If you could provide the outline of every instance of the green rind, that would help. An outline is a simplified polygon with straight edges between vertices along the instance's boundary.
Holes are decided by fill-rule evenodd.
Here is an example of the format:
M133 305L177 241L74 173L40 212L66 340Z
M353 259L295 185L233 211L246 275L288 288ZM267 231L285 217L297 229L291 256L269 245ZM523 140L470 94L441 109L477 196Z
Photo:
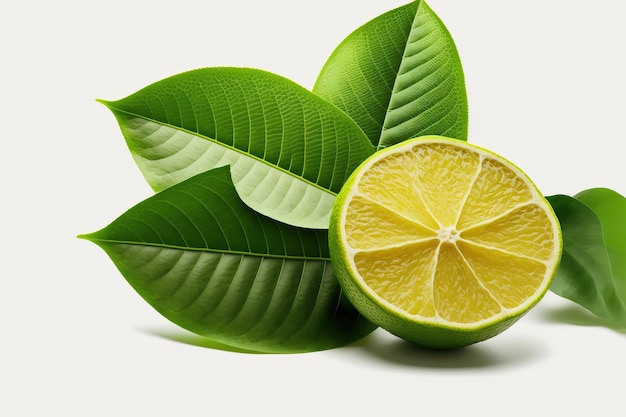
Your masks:
M356 121L374 145L379 149L416 137L426 135L440 135L466 140L468 131L468 108L464 74L456 46L445 25L424 1L414 1L379 16L354 31L332 53L319 75L313 90L317 94L333 103Z
M244 350L269 353L293 353L324 350L354 342L371 332L376 327L366 320L345 300L330 265L326 230L301 229L274 221L251 210L239 198L231 181L228 166L201 174L163 191L132 208L102 230L82 237L91 240L105 251L132 287L156 310L173 323L216 342Z
M175 75L150 85L123 99L116 101L101 101L114 113L132 155L147 181L157 192L202 172L230 164L234 183L243 201L258 212L283 222L301 227L325 229L335 196L353 169L375 151L361 130L351 119L333 105L293 82L277 75L261 70L246 68L217 67L199 69Z
M378 300L350 268L349 255L343 243L343 230L344 211L353 188L362 170L370 161L379 157L381 153L394 152L396 148L410 146L412 142L433 139L437 141L456 142L494 156L523 172L508 160L486 149L454 139L432 135L411 140L380 151L362 163L353 173L336 199L331 216L329 231L329 249L336 276L346 296L362 315L372 322L399 337L417 345L432 349L451 349L463 347L489 339L501 333L513 325L540 301L548 290L550 284L554 278L554 274L535 295L533 300L525 305L523 309L517 309L506 316L500 317L496 321L483 323L475 326L456 326L452 323L426 321L422 322L416 319L405 316ZM530 178L526 177L527 181L537 192L538 197L543 198ZM547 199L544 204L548 210L553 211ZM561 246L561 237L559 228L557 241ZM562 247L556 249L560 255Z

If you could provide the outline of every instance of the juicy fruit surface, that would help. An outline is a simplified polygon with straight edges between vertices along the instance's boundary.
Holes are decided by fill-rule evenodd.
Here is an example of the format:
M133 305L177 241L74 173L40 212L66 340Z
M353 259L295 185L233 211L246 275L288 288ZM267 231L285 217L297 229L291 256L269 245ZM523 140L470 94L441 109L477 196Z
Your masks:
M462 142L444 138L428 137L407 142L382 151L365 162L355 173L339 195L331 231L331 252L341 265L340 281L354 280L359 291L366 292L367 298L403 320L458 329L483 327L521 314L537 302L549 285L560 256L560 228L550 206L529 179L515 166L493 153ZM355 304L364 304L357 299Z

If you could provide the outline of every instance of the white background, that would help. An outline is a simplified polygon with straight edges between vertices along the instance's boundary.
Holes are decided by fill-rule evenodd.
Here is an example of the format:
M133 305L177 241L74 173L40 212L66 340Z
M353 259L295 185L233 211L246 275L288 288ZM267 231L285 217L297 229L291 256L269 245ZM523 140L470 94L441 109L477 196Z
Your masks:
M283 416L376 415L448 415L475 412L485 415L622 415L626 364L626 334L612 330L577 306L550 293L526 318L498 337L453 353L417 350L380 330L355 345L330 351L296 355L250 355L217 350L166 321L133 292L101 249L74 236L101 228L131 206L152 194L130 157L112 114L94 99L118 99L162 78L197 67L225 65L257 67L278 73L310 88L328 55L349 32L379 14L405 3L401 0L256 0L98 1L78 0L34 1L0 0L0 110L2 141L0 212L0 416L37 416ZM470 141L506 156L526 171L545 194L572 193L602 185L626 195L624 152L626 101L626 24L626 0L531 0L527 1L429 0L456 40L465 68L470 107Z

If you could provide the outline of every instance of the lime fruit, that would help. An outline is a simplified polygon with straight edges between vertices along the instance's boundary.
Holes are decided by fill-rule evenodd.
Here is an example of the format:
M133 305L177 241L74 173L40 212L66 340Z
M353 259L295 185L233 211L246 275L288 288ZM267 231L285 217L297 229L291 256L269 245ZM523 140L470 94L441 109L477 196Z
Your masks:
M562 247L560 226L551 206L524 172L506 159L487 150L458 140L436 136L427 136L407 141L378 152L362 163L348 180L337 197L331 217L329 232L329 243L333 268L347 297L366 318L393 334L416 344L431 348L455 348L485 340L507 329L540 300L548 289L560 259Z

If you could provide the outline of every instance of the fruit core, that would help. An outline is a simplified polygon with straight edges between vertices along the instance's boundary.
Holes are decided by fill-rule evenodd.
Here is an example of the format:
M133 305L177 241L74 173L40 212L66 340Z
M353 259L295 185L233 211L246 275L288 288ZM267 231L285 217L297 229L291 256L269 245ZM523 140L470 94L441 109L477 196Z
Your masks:
M460 237L460 232L455 229L457 228L451 227L442 227L439 231L437 236L440 242L443 243L447 242L450 243L456 243L457 241Z

